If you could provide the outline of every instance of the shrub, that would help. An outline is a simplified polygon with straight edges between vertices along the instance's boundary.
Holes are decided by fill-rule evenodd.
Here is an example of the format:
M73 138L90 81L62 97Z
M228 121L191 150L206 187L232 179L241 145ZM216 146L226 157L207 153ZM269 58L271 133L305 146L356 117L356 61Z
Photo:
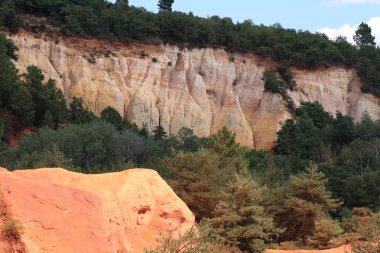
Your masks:
M147 253L198 253L237 253L241 252L237 249L224 246L221 242L220 239L213 235L211 231L207 225L197 228L193 227L186 232L182 234L180 234L177 238L173 238L173 231L166 236L162 233L157 240L159 242L160 246L153 250L151 249L145 249L144 252Z
M283 88L283 83L277 77L273 71L272 71L266 70L268 71L265 71L263 76L265 91L268 91L274 93L281 93Z
M3 236L9 240L13 241L21 239L20 238L20 236L23 232L24 228L21 221L17 220L7 220L3 223L2 228L2 230Z
M143 50L140 50L142 51L138 51L140 52L138 53L141 59L143 59L149 55Z

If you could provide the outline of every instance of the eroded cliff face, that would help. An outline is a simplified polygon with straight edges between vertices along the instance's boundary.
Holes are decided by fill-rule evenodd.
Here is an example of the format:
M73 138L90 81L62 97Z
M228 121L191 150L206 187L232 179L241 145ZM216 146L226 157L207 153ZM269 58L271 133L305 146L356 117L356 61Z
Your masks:
M67 99L76 96L84 98L85 106L99 114L106 106L112 106L129 119L141 126L145 123L150 131L160 123L168 133L175 133L183 127L191 127L198 136L207 136L214 133L224 126L237 133L237 139L241 144L258 149L268 149L272 147L281 122L290 117L279 95L265 92L262 77L265 70L274 67L275 63L269 59L252 54L230 53L222 49L204 48L189 49L171 45L155 45L124 44L78 39L39 35L38 38L26 33L20 33L10 37L19 48L18 68L23 71L30 65L37 65L48 77L56 80L58 85L63 91ZM376 120L380 114L380 99L360 92L360 82L354 70L341 67L330 67L321 69L311 70L293 69L298 90L289 94L297 105L302 101L319 101L327 111L334 113L338 111L350 115L357 121L366 110Z
M161 233L168 235L171 230L174 237L184 233L194 225L194 216L183 201L177 197L173 191L154 170L135 169L122 172L94 175L87 175L71 172L61 169L45 169L18 171L10 172L0 167L0 223L5 224L10 221L18 221L23 228L22 234L19 226L15 233L6 233L4 225L0 227L0 252L40 253L55 252L76 253L80 252L87 253L101 252L106 253L142 253L144 249L155 248L158 244L157 240Z

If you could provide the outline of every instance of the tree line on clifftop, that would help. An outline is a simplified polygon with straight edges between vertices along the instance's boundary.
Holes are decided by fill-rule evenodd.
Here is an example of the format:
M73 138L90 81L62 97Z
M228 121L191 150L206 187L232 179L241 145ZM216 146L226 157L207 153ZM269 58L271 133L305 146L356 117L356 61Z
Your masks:
M357 45L352 45L343 37L339 37L332 41L324 34L284 28L279 24L268 26L254 24L252 20L235 23L228 17L213 16L206 18L171 10L174 0L158 0L159 13L152 13L141 7L129 6L128 0L118 0L114 3L102 0L87 0L83 1L71 0L2 0L0 4L0 26L6 27L13 33L23 26L27 29L33 31L33 27L29 27L29 14L39 17L47 17L47 22L42 22L41 27L58 27L63 34L97 38L109 40L136 41L146 43L171 43L191 47L223 47L231 51L251 52L271 58L285 66L294 66L306 68L325 67L339 65L357 68L359 76L363 82L362 91L380 96L380 49L375 43L369 26L363 22L359 27L354 38Z
M145 126L139 127L123 118L114 108L108 107L98 117L85 108L80 98L73 98L68 107L61 91L56 88L53 80L46 81L40 70L34 66L27 68L26 74L20 75L11 60L17 58L15 45L0 35L0 166L12 169L31 169L41 167L63 167L73 171L85 173L100 173L118 171L135 167L155 168L196 215L198 230L191 230L174 240L164 236L158 239L163 243L159 248L146 251L152 253L177 252L259 252L268 247L285 249L300 248L325 248L352 242L357 252L369 252L362 247L374 246L368 242L379 242L380 214L380 121L371 119L368 114L364 114L361 122L355 123L352 118L338 112L334 116L326 112L319 103L303 103L293 111L294 118L285 121L278 133L274 156L266 151L250 150L238 144L234 134L225 127L210 137L196 137L191 129L183 128L175 135L168 135L162 126L157 126L151 134ZM7 143L9 134L21 128L31 128L35 133L23 137L17 148L8 148ZM177 251L186 244L186 250ZM290 75L284 75L286 81Z

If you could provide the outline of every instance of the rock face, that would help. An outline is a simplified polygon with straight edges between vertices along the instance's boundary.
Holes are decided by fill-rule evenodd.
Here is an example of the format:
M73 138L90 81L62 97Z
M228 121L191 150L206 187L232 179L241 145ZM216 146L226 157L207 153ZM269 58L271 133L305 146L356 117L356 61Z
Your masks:
M161 232L166 233L171 230L175 230L174 235L185 231L194 225L194 216L183 201L179 199L171 189L154 170L135 169L122 172L97 175L85 175L71 172L61 169L44 169L9 172L4 169L0 169L0 219L1 223L7 220L19 220L24 228L24 232L12 240L5 238L3 232L0 242L0 252L28 252L32 253L57 252L73 253L81 252L124 253L128 252L135 253L143 252L144 248L154 248L157 244L156 240Z
M344 246L342 246L337 248L325 250L266 250L265 253L351 253L351 247L348 245Z
M265 92L262 77L264 70L277 66L272 60L252 54L230 53L222 49L204 48L188 49L170 45L153 45L125 44L60 37L53 38L43 35L36 37L25 32L10 36L19 48L19 60L16 64L22 72L30 65L37 65L50 78L55 79L68 99L74 96L83 97L87 107L99 114L107 105L116 108L120 113L141 126L145 123L150 131L160 123L168 133L175 133L182 127L191 127L198 136L207 136L214 133L225 125L237 133L237 139L241 144L259 149L270 149L273 145L277 131L280 127L280 122L290 117L280 97L276 94ZM289 94L298 105L301 101L318 101L331 113L338 111L351 116L358 121L365 110L376 119L380 114L380 99L360 92L360 82L354 70L341 67L331 67L312 70L294 69L297 91Z

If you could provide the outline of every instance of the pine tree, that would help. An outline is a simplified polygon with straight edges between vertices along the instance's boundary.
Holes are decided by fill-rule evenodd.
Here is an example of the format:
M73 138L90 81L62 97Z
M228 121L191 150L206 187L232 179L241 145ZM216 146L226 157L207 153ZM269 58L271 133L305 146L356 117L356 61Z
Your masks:
M34 106L32 98L28 90L25 86L19 85L13 95L11 96L10 101L10 107L12 112L18 119L15 126L18 130L24 127L30 126L34 118L34 109L33 111Z
M40 127L43 125L45 114L47 110L47 106L46 89L43 83L44 76L42 72L38 67L34 66L29 66L26 73L23 74L24 82L25 87L27 87L33 101L34 109L33 107L35 113L33 119L33 125Z
M376 45L375 41L375 37L371 34L372 31L368 24L362 22L359 26L357 30L356 29L355 34L353 38L359 48L361 48L364 46L374 46Z
M271 217L266 214L264 208L261 204L263 197L263 189L247 175L237 175L235 179L229 185L229 190L225 191L223 199L216 207L214 217L210 221L214 228L214 233L226 239L225 243L231 246L235 246L244 252L263 252L263 249L269 246L278 236L281 230L275 228Z
M6 39L0 34L0 108L3 107L10 109L10 101L12 97L16 91L18 87L18 80L17 69L11 61L9 56L9 52L6 45Z
M122 117L121 117L119 113L115 108L108 106L108 107L104 109L101 113L101 119L113 125L114 125L117 130L122 130L124 126Z
M96 119L96 117L94 113L87 109L83 107L83 98L73 97L71 102L69 106L69 121L70 123L79 124L83 124L88 123Z
M327 180L324 174L318 171L318 167L314 164L310 164L306 171L291 177L290 184L290 191L288 196L284 203L284 206L280 206L277 214L275 218L277 224L286 230L280 236L281 241L300 241L303 245L326 247L330 239L340 234L341 230L338 224L331 220L329 212L335 211L340 205L337 200L333 199L330 192L326 190L326 186Z
M129 6L129 0L116 0L115 4L118 6L123 7L121 8L127 9Z
M158 6L159 8L159 12L172 12L172 6L174 2L174 0L159 0Z
M153 131L154 136L153 134L153 136L155 141L163 140L164 139L168 137L168 135L165 130L161 125L157 125Z
M56 87L56 84L54 80L51 79L50 78L46 84L47 102L47 111L51 114L52 118L52 126L55 130L56 129L58 128L59 124L66 122L68 117L68 110L66 104L66 100L64 96L62 91Z
M208 218L213 217L213 212L217 204L222 198L222 190L225 186L225 182L228 180L225 173L219 168L219 163L221 156L206 150L201 150L195 153L179 153L165 159L164 163L169 175L169 184L180 198L186 203L195 215L198 221L204 218Z
M248 163L245 157L247 149L236 142L236 134L230 131L229 131L227 127L224 127L212 136L210 144L210 149L222 156L221 166L226 168L229 167L233 167L236 173L238 173L247 171L248 167Z

